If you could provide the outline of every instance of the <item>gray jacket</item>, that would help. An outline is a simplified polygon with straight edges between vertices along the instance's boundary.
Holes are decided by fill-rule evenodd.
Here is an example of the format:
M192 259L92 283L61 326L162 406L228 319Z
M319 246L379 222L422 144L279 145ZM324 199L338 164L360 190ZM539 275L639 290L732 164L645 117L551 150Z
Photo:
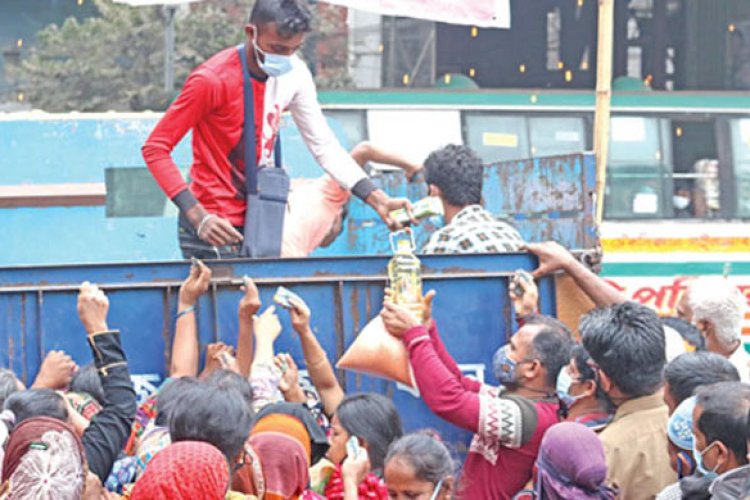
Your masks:
M750 477L750 465L748 465L726 472L715 479L709 488L709 492L712 500L734 500L742 498L745 493L745 487Z

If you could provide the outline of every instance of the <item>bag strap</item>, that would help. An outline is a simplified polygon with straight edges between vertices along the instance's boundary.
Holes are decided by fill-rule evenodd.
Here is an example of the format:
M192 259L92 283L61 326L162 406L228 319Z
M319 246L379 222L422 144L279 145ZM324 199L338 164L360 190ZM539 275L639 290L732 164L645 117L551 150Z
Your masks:
M245 139L244 144L244 150L246 185L247 194L257 194L257 152L255 119L253 90L249 72L245 47L244 44L237 47L241 61L243 76L244 110L243 135ZM274 153L275 167L282 168L280 129L276 137Z

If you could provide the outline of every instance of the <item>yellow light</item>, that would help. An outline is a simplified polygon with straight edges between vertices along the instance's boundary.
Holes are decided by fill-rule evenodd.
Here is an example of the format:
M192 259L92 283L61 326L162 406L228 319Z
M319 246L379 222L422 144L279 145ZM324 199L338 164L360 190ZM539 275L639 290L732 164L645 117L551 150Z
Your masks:
M538 99L538 98L536 94L532 94L530 98L531 103L537 103Z
M577 3L578 7L583 7L584 4L584 0L578 0Z
M471 29L471 36L472 38L476 38L478 35L478 28L475 26L474 25Z
M19 102L23 102L25 100L25 96L22 91L17 94L17 99Z
M561 61L560 60L557 64L557 68L561 70L564 69L564 63Z
M573 75L571 70L566 70L565 75L565 81L567 82L571 82L573 78Z
M403 85L407 86L410 82L410 78L409 74L405 73L402 78Z
M589 65L588 61L583 61L581 64L580 68L582 71L586 71L589 70Z
M683 129L681 127L677 127L675 133L677 137L682 137L683 133Z
M78 6L82 6L84 2L84 0L77 0L77 4Z
M20 37L17 41L17 46L19 49L22 48L23 44L23 39L21 38Z
M470 68L469 71L469 75L470 77L474 77L476 73L476 72L475 68Z
M524 73L526 72L526 68L525 64L521 64L520 66L519 64L519 71L520 73Z
M450 84L452 79L451 74L445 74L444 77L444 82L447 86L448 85Z
M384 51L384 46L381 42L378 47L378 51L379 53L383 53Z
M649 76L648 74L644 80L644 83L649 86L651 86L654 77L650 73Z
M728 30L731 34L732 33L736 31L736 25L732 23L731 22L728 26Z

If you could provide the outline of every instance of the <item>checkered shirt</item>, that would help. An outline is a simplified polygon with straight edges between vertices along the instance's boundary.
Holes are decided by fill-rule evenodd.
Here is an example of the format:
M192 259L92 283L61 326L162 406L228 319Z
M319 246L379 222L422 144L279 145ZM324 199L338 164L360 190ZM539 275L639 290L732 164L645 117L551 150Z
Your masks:
M524 242L517 230L506 222L497 219L489 212L479 205L470 205L461 210L448 225L435 232L422 250L423 254L455 254L478 253L498 253L519 251Z

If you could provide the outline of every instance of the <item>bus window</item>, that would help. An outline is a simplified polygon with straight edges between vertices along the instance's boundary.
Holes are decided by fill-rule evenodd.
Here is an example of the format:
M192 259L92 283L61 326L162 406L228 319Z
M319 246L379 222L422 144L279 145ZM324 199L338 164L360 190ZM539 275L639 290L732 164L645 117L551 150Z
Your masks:
M326 109L324 113L332 127L341 126L345 138L348 144L342 144L349 150L361 142L367 139L368 135L367 130L365 111L355 110L348 110Z
M671 141L673 153L673 183L672 216L677 219L695 218L700 219L720 217L721 197L718 154L716 142L716 124L714 119L689 117L685 120L672 120L671 125Z
M530 117L529 121L531 141L531 153L533 157L540 157L580 153L586 150L585 124L583 117Z
M669 143L663 139L668 132L668 120L651 117L629 116L614 116L611 120L611 137L605 198L605 215L610 218L663 218L669 213L671 207L666 204L667 198L671 202L671 189L668 185L668 180L671 174L665 166L671 163Z
M526 159L531 157L525 117L516 115L508 115L496 113L468 112L464 114L464 132L466 144L476 151L483 160L488 163L493 163L501 161Z
M734 163L734 171L736 183L737 216L744 218L750 217L750 118L744 118L731 120L731 125L732 147Z

